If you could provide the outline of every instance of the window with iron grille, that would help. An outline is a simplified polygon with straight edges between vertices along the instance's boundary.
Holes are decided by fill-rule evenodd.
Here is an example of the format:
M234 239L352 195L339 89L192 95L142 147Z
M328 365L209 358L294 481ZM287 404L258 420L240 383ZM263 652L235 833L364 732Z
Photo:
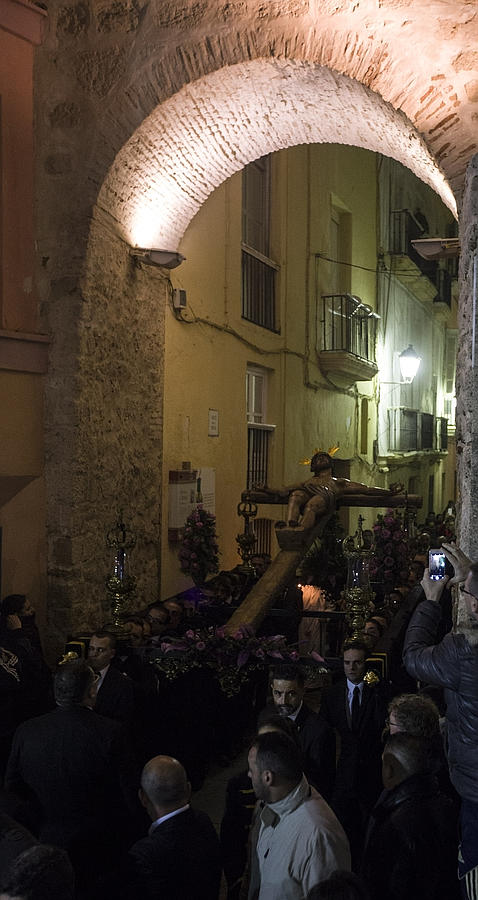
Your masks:
M433 415L425 413L421 413L421 434L420 449L434 449L434 440L435 420Z
M266 518L257 518L253 520L253 531L256 539L256 543L254 549L254 554L271 554L272 528L273 520Z
M269 448L272 428L269 426L248 425L248 446L247 469L247 489L249 490L256 486L267 484L268 474Z
M270 249L270 205L271 159L268 155L253 162L244 168L242 182L243 186L242 209L242 317L271 331L278 331L275 306L275 280L278 267L269 257Z
M438 417L437 420L437 446L439 450L444 451L448 450L448 419L445 417Z
M408 452L418 449L418 419L419 413L415 410L404 408L393 408L388 410L389 428L389 451L396 452Z
M277 268L272 262L261 257L250 249L243 246L242 251L242 317L271 331L277 332L275 293L275 280Z
M246 411L248 427L247 484L247 489L251 489L255 485L267 485L270 444L270 437L274 430L274 425L266 424L267 394L268 371L258 366L248 365L246 372Z
M321 350L326 351L343 350L371 362L375 362L376 327L377 317L370 306L362 302L359 298L349 294L339 294L335 295L322 295L321 300L322 305L321 330Z

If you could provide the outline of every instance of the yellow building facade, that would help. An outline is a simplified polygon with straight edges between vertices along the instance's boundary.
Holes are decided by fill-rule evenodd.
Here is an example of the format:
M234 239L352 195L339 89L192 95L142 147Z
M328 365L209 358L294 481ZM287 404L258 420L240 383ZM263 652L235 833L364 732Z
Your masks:
M271 486L287 485L308 478L308 468L300 463L316 449L338 444L337 473L370 484L384 485L400 479L408 489L411 476L416 494L427 490L430 465L438 467L436 482L441 487L448 454L435 452L432 463L418 450L412 477L407 469L407 454L398 452L401 479L394 476L387 438L379 434L380 401L386 394L374 375L375 343L382 359L404 348L390 344L405 339L409 321L417 344L416 322L425 333L431 310L406 287L410 310L402 314L401 334L390 330L390 297L384 296L383 269L389 285L397 281L389 252L390 209L383 208L383 196L393 182L398 201L398 183L409 204L425 208L437 229L453 222L450 213L428 188L420 186L420 198L412 195L419 182L399 164L383 177L383 157L357 148L327 144L300 146L279 152L228 179L206 201L189 226L179 247L186 260L171 273L172 288L165 321L164 437L163 498L169 497L169 474L188 462L193 470L215 470L215 509L223 570L239 563L235 538L243 525L235 508L254 474ZM165 597L191 584L179 571L176 542L168 539L168 502L163 503L161 595ZM272 522L285 516L283 507L263 505L258 511L266 536L270 534L272 555L277 549ZM269 282L274 281L275 309L265 326L250 320L264 315L263 308L254 308L254 295L267 293ZM438 366L442 366L447 315L436 325L432 348ZM348 361L343 372L344 354L332 365L324 350L345 336ZM353 344L354 315L361 316L368 343L365 350ZM345 528L355 530L359 509L340 512ZM266 443L267 473L261 465L251 476L252 468ZM368 525L374 521L375 510L363 510ZM393 308L402 302L399 282ZM259 445L252 447L251 434L256 429ZM415 402L425 404L421 392ZM350 297L343 301L322 298Z

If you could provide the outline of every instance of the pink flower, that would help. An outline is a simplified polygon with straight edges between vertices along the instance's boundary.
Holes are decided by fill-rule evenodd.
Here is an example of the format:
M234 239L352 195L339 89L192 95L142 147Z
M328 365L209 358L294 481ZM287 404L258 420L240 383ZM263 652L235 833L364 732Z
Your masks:
M258 658L263 659L265 658L265 654L263 650L261 648L257 648L255 652L255 656Z
M204 641L198 641L196 644L196 646L197 650L202 651L206 649L206 645Z
M189 629L185 634L186 637L191 640L195 638L195 632L191 629Z

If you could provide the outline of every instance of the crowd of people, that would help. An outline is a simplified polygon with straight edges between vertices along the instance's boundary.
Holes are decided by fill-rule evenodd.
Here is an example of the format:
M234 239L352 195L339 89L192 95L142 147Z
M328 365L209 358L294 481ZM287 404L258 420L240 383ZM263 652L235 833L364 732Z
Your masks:
M414 563L407 592L398 590L397 604L379 606L366 624L362 638L347 638L318 705L310 700L306 672L301 665L278 662L269 669L269 694L249 744L247 766L228 782L220 834L191 801L189 766L195 746L168 746L162 726L161 686L142 657L142 648L158 646L181 635L192 623L179 599L154 604L127 622L128 647L102 627L90 636L85 658L65 659L53 674L45 663L31 605L22 594L4 598L0 615L1 760L3 781L0 811L0 900L134 900L218 900L223 872L228 900L332 900L426 900L478 899L478 570L454 544L444 544L453 575L435 582ZM459 584L461 601L457 624L451 629L452 585ZM381 647L390 667L379 678L372 667Z

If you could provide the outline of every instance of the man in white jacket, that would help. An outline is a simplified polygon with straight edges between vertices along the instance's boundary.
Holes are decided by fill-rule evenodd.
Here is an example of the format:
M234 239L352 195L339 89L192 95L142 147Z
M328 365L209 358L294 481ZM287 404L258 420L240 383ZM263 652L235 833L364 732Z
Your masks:
M315 885L326 879L337 869L350 870L350 849L345 833L331 809L318 792L309 785L303 773L298 749L290 736L280 733L267 733L257 737L249 752L249 774L258 802L251 835L251 865L249 891L249 900L304 900Z

